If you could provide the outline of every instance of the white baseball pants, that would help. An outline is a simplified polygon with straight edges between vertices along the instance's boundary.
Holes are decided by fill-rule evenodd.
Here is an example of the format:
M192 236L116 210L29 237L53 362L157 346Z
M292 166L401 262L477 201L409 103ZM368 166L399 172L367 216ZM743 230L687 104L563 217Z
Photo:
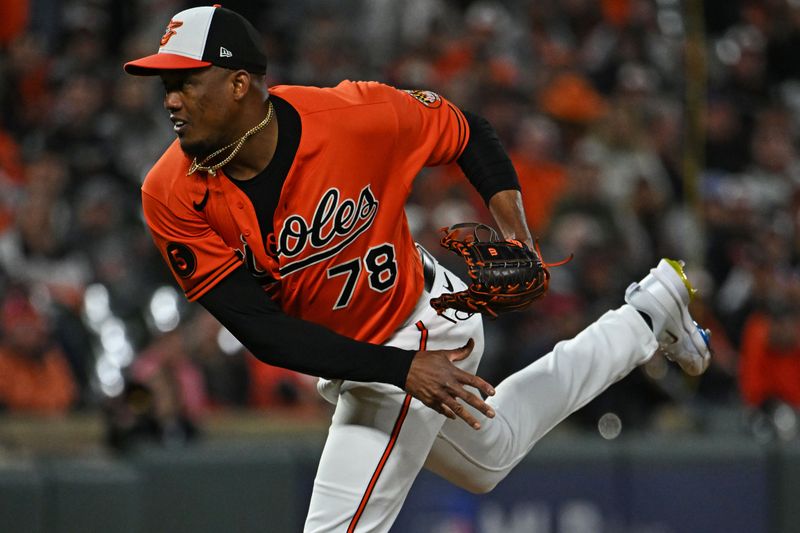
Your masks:
M553 351L495 386L496 394L487 401L497 413L491 420L469 407L481 422L481 430L474 430L460 419L449 420L396 387L384 384L320 380L321 395L337 404L318 469L304 531L308 533L337 532L388 532L416 476L423 466L460 487L473 492L488 492L510 471L551 428L651 357L658 347L654 335L635 309L628 305L608 312L572 339L558 343ZM463 369L475 374L484 348L481 316L454 323L437 315L427 301L444 291L446 275L457 292L466 288L463 282L439 264L431 293L424 291L413 314L386 344L407 349L453 349L464 345L472 337L476 346L468 358L456 364Z

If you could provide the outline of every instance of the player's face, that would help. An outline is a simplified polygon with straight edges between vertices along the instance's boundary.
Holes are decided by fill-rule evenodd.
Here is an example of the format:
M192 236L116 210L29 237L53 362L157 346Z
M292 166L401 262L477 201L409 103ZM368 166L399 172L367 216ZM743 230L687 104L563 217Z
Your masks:
M229 130L231 122L232 100L227 90L230 71L213 67L197 69L166 71L161 75L165 91L164 107L169 111L174 130L185 153L191 157L202 157L229 143Z

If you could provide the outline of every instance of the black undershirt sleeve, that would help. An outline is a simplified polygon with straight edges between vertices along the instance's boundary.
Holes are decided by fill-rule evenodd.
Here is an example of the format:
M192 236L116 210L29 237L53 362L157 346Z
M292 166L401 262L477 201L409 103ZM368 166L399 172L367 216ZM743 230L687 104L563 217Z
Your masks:
M379 382L391 384L403 388L415 351L360 342L338 334L322 326L286 315L268 296L244 267L239 267L198 300L201 304L242 343L250 352L262 362L319 377L365 382Z
M486 119L472 113L464 111L464 115L470 128L470 138L465 148L457 162L468 179L483 198L487 205L493 195L504 190L520 190L519 180L512 163L494 129Z

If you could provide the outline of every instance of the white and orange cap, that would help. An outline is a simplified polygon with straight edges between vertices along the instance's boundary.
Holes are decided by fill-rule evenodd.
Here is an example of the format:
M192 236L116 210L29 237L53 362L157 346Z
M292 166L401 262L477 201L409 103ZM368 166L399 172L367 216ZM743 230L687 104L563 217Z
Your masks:
M256 74L265 74L267 61L261 37L256 29L243 17L235 12L216 5L197 7L181 11L172 17L160 42L158 53L125 63L124 68L127 73L139 76L157 75L164 70L187 69L206 67L212 65L235 70L243 69Z

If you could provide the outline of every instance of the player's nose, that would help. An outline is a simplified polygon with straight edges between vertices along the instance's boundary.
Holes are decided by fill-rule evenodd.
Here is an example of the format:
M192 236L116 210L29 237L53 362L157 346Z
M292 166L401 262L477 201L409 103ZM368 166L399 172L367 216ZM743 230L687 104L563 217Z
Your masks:
M173 112L180 109L182 106L182 102L180 97L177 91L169 91L165 93L163 104L166 110Z

